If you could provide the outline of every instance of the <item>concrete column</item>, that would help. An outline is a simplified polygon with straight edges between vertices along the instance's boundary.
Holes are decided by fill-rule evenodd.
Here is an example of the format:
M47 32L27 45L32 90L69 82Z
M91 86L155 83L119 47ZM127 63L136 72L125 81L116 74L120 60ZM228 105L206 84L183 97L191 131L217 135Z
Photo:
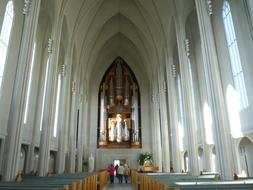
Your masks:
M82 168L83 154L83 140L84 142L83 137L83 95L82 91L79 95L79 117L78 132L78 136L77 153L77 172L82 172Z
M163 170L162 159L162 150L161 133L160 122L159 111L158 98L158 94L154 92L152 98L152 113L151 113L153 117L152 138L153 136L153 154L155 162L155 164L159 167L159 171L161 171Z
M65 143L66 138L65 136L67 129L66 120L67 112L66 107L67 109L67 104L66 104L68 96L68 87L70 78L70 74L71 72L69 66L68 66L65 64L63 64L61 70L61 83L60 96L59 105L58 130L57 132L59 137L58 138L58 149L56 165L56 172L59 173L63 173L65 169L65 154L66 150Z
M5 145L4 161L3 168L4 166L3 179L6 180L13 180L17 174L19 165L20 154L21 148L21 142L23 119L23 115L25 107L26 90L28 83L27 78L29 71L31 60L32 55L33 45L35 38L40 7L40 0L36 1L30 1L25 1L23 12L24 15L23 30L19 58L17 66L16 76L15 80L13 93L12 97L10 110L8 124L8 134Z
M212 154L212 149L211 145L209 145L205 143L204 142L203 153L203 163L204 161L203 166L204 168L202 169L205 169L207 171L211 171L211 164L212 156L211 158Z
M167 93L167 98L169 102L169 109L170 123L171 129L170 138L172 138L171 143L171 147L172 151L170 152L174 153L170 156L172 157L173 168L175 172L181 172L180 155L179 139L178 120L179 120L178 113L179 108L177 107L179 106L178 101L176 97L177 88L176 87L176 74L175 65L173 64L166 64L167 68L167 73L166 77L168 82L167 83L167 88L169 93Z
M192 93L191 84L190 74L188 52L189 50L186 41L184 27L182 21L177 23L176 26L177 39L179 58L179 62L181 74L182 90L184 106L184 117L185 115L184 121L187 137L188 150L189 162L189 169L192 175L196 176L199 175L198 156L197 142L196 133L196 112L194 109L194 103L193 98L194 94Z
M88 145L89 147L88 140L88 134L89 136L88 131L88 111L87 96L85 92L83 95L84 96L83 99L83 122L82 120L83 126L83 135L82 133L83 137L82 136L83 140L83 156L85 161L88 162L88 156L89 158L88 149Z
M51 138L50 117L51 114L49 114L51 106L50 105L51 95L53 90L51 85L52 85L54 70L53 66L54 67L52 60L52 52L49 52L49 61L47 64L46 69L47 67L46 72L48 72L47 76L47 80L46 80L44 85L46 86L45 101L44 108L42 111L43 118L42 119L42 127L40 143L39 156L39 174L40 176L44 176L47 174L48 170L49 161L50 153L50 142ZM48 40L51 41L51 39Z
M56 74L57 72L58 62L58 58L60 45L61 33L63 17L59 20L57 19L56 23L54 26L53 30L52 39L49 39L48 46L49 61L48 62L48 74L47 79L45 83L46 87L44 108L42 111L43 116L42 121L42 127L40 143L39 156L39 174L40 176L44 176L47 174L48 170L50 154L50 150L51 132L52 131L51 126L53 126L53 120L50 116L54 115L52 106L53 105L53 101L55 101L53 94L54 82L58 77Z
M26 161L25 166L26 164L25 173L28 173L32 171L34 167L34 161L33 163L34 153L34 143L30 143L32 144L28 146L28 149ZM34 133L33 134L34 136Z
M169 172L170 170L170 154L169 135L168 116L167 106L166 101L167 103L166 96L166 85L164 81L164 74L162 73L163 71L161 70L159 81L159 100L160 112L160 116L162 140L162 144L163 160L163 171L165 172Z
M73 81L72 84L72 92L71 107L71 111L70 126L69 143L69 164L70 168L69 169L70 173L74 173L75 171L75 165L76 147L76 133L77 125L76 102L76 81Z
M151 102L150 108L151 106L150 113L151 121L153 128L152 126L151 131L153 135L151 135L152 141L152 152L154 161L154 165L157 165L157 167L159 162L157 161L159 160L158 157L158 152L156 147L156 143L157 139L155 133L156 133L155 124L155 120L154 116L155 118L154 110L155 106L154 108L154 97L155 96L151 95L150 99L152 103Z
M207 92L210 99L210 106L212 111L213 121L214 138L215 142L216 152L218 163L218 169L223 179L233 179L233 174L234 164L231 158L233 158L232 151L231 142L231 138L230 133L228 128L229 124L228 117L226 109L225 100L222 88L222 84L220 75L219 66L215 44L214 36L210 16L212 13L211 7L209 4L209 9L207 9L206 1L199 0L195 0L196 8L198 19L201 41L201 45L203 58L203 62L205 70L205 74L207 85Z
M234 172L238 174L238 173L242 173L241 162L240 155L241 151L240 153L241 150L239 148L239 144L241 139L240 138L236 139L231 138L233 139L231 139L232 148L233 160L235 164L234 168Z

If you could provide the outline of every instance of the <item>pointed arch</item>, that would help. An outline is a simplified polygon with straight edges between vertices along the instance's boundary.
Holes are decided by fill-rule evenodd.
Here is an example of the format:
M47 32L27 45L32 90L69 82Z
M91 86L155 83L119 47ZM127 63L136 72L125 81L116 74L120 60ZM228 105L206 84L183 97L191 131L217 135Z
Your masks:
M99 94L98 99L99 103L98 112L99 113L98 120L98 148L140 148L141 146L140 109L140 97L139 86L135 76L131 69L121 57L117 57L113 62L107 70L104 75L99 87Z

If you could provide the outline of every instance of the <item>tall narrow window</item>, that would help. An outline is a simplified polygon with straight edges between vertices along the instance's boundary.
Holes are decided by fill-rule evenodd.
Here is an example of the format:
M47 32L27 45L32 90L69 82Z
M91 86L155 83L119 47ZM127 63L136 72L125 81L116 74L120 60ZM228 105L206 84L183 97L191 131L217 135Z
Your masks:
M3 23L1 31L0 40L0 91L1 93L2 80L3 78L6 61L6 59L8 48L11 31L13 20L13 14L14 16L13 7L13 2L11 1L10 0L7 4L4 17Z
M44 82L44 87L43 91L42 104L41 115L40 128L40 132L42 129L42 124L44 115L43 114L45 100L46 90L47 83L48 71L49 63L49 59L47 59L46 72Z
M184 120L183 103L182 91L181 84L180 75L178 75L177 78L178 95L179 107L179 120L178 124L179 130L179 142L180 150L183 151L184 149L184 142L183 144L184 140Z
M230 58L231 68L232 68L232 72L234 83L235 88L239 96L240 100L240 110L241 110L249 106L247 94L244 80L244 76L241 64L240 55L235 32L233 22L230 6L228 2L229 1L224 1L223 8L223 19L225 31Z
M55 112L54 127L53 136L56 137L57 135L58 118L59 110L59 103L60 97L61 81L61 74L59 74L58 77L57 92L56 101Z
M25 107L24 120L24 124L28 123L27 122L28 111L30 96L31 85L32 77L33 69L34 65L34 61L35 53L36 45L34 42L32 53L31 65L29 75L28 83L27 94Z
M193 79L192 70L192 66L190 62L190 59L188 64L189 70L190 82L192 97L193 105L192 106L194 107L192 107L195 112L196 112L195 97L194 88Z

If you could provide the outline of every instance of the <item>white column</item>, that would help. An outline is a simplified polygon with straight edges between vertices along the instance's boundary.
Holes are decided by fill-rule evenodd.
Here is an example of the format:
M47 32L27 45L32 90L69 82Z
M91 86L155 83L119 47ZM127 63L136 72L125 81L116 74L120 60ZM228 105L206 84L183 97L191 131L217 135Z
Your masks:
M168 87L167 88L169 93L167 93L167 98L169 102L169 111L170 121L171 131L170 138L172 138L171 145L172 153L171 157L172 157L173 168L175 172L181 172L180 153L179 143L179 139L178 120L179 120L178 113L179 107L178 109L179 103L178 105L178 100L176 97L177 88L176 87L176 69L174 64L170 65L166 64L167 68L167 81L168 81L167 85Z
M50 113L49 115L50 109L50 103L51 95L53 90L51 84L52 86L54 66L52 60L52 53L53 52L49 51L49 55L48 70L48 76L46 81L44 85L46 86L45 101L44 108L42 111L43 116L42 121L42 127L40 143L39 156L39 174L40 176L44 176L47 174L48 170L50 151L51 129L50 126ZM53 42L49 39L49 44Z
M78 141L77 148L77 172L82 172L83 153L83 140L84 142L83 137L83 93L82 91L79 95L79 116L78 133L78 139L77 143Z
M231 142L232 146L232 150L234 165L234 172L238 174L242 172L241 165L240 153L241 153L239 149L239 145L240 139L233 139L232 137Z
M70 173L74 173L75 171L75 164L76 146L76 133L77 125L76 108L76 81L73 81L72 84L72 93L71 106L71 110L70 127L69 146L69 159Z
M220 75L219 66L215 44L214 36L210 16L212 13L211 6L209 1L209 9L207 9L206 1L199 0L195 0L196 8L198 19L200 32L202 53L203 55L203 62L205 69L205 73L207 85L208 96L210 99L210 105L212 112L213 120L214 136L216 152L218 162L218 166L219 172L223 179L233 179L233 174L234 164L232 160L233 156L232 154L231 139L230 133L228 128L229 124L228 117L226 109L225 101L222 88L222 84Z
M68 91L68 82L70 79L70 71L69 67L65 64L63 64L61 70L61 85L60 96L59 105L58 130L57 132L59 137L58 138L58 148L56 165L57 167L56 166L57 173L63 173L65 169L65 154L66 150L65 144L67 127L66 123L67 109L66 111L67 106L66 101L67 103Z
M158 94L154 92L153 91L152 100L152 107L151 112L153 120L152 134L153 140L153 153L155 164L159 167L159 171L162 171L163 168L162 163L162 150L161 139L161 135L159 113L158 96Z
M205 169L207 171L211 171L211 167L212 153L212 149L211 145L204 143L203 148L203 169Z
M83 131L82 135L83 141L83 157L86 162L88 162L88 156L89 158L88 149L88 134L89 136L88 131L88 111L87 96L86 91L84 91L83 98L83 122L82 120L83 126Z
M13 180L17 174L20 156L21 146L21 140L23 120L23 115L25 107L26 89L28 82L27 78L29 70L29 66L31 62L32 51L35 38L40 7L40 0L36 1L26 1L24 4L23 14L25 15L24 18L22 38L21 42L19 58L17 66L17 69L10 109L8 124L8 135L6 139L5 148L4 162L3 167L4 167L3 178L5 180Z
M183 97L184 103L185 126L186 130L188 146L189 165L189 169L192 175L196 176L199 175L198 156L197 142L196 131L196 113L194 109L193 108L193 103L194 104L190 81L189 59L188 57L189 51L186 41L184 27L182 22L178 22L178 24L176 24L178 51L179 55L179 61L181 74L182 90Z
M161 130L162 138L162 143L163 161L163 171L165 172L169 172L170 170L170 157L169 136L168 116L167 108L166 101L167 103L166 96L166 85L164 81L164 75L162 72L164 71L161 71L159 79L159 95L160 113Z
M34 161L33 163L34 153L34 146L35 148L33 141L30 146L29 144L27 156L26 163L25 173L28 173L32 171L34 167ZM32 133L33 135L35 134L33 133Z
M45 83L46 87L44 109L41 111L43 112L41 137L40 141L39 158L39 174L40 176L44 176L47 174L49 165L50 150L51 132L52 131L51 126L53 126L53 118L51 117L53 114L52 102L55 101L53 94L54 92L53 87L54 89L54 81L59 77L55 74L57 73L58 61L59 50L60 46L61 32L63 17L59 21L58 18L55 25L54 26L53 31L53 35L52 39L49 39L48 46L49 61L48 62L48 75L47 79Z

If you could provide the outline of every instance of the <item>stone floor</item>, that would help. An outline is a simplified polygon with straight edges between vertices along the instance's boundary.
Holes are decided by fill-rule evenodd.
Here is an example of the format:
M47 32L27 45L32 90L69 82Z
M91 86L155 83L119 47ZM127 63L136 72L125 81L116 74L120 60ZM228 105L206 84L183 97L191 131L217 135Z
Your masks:
M104 189L107 190L132 190L131 184L130 183L126 184L125 183L119 184L120 183L117 183L113 184L108 184L106 188Z

